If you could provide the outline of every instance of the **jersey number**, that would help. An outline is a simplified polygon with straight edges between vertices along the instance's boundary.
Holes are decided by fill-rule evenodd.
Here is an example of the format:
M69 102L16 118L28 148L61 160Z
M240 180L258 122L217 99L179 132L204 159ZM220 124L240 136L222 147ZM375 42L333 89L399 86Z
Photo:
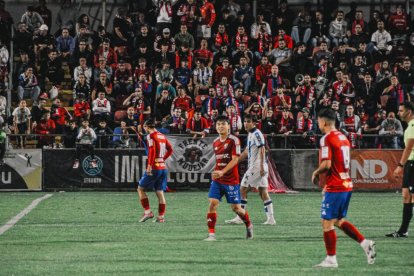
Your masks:
M349 169L350 165L350 147L348 146L341 146L341 149L343 157L344 165L345 169Z
M159 153L159 157L162 158L165 156L166 152L166 143L160 143L159 145L160 149Z

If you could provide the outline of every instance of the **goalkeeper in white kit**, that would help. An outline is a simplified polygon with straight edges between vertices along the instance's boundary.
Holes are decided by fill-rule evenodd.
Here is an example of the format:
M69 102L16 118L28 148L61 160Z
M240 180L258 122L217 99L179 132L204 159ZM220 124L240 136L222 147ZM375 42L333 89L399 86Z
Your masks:
M248 133L248 137L247 144L245 149L239 158L239 162L243 160L247 157L248 159L248 167L246 172L243 177L241 184L241 206L245 209L247 205L247 195L251 188L255 188L259 190L260 196L264 204L264 209L267 219L263 224L271 225L275 225L276 223L273 212L273 204L268 192L268 175L269 171L266 156L264 136L260 130L256 128L256 117L249 114L244 117L244 125L245 129ZM243 224L243 222L237 215L234 219L224 221L229 224Z

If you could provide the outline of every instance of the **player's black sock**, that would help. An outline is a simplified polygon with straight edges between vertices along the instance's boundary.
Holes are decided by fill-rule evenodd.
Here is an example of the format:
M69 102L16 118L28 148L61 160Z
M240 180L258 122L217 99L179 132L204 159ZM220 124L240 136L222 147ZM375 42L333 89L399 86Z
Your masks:
M410 222L413 215L413 203L404 203L403 206L403 212L402 223L399 230L397 231L400 233L405 233L408 231L408 227Z

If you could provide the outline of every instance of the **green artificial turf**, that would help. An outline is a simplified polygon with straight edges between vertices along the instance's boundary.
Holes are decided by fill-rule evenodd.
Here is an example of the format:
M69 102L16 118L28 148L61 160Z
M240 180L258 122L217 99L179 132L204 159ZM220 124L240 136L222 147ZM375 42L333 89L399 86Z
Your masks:
M86 275L94 274L125 275L316 275L414 275L414 235L406 239L385 239L384 234L394 230L400 225L402 207L400 195L392 193L354 193L349 210L349 220L355 224L367 238L374 239L377 244L377 262L373 265L367 265L364 253L358 244L338 230L337 255L339 268L321 270L312 267L324 258L325 253L319 218L321 195L317 193L308 193L272 195L277 222L276 226L260 225L265 219L262 203L257 194L250 194L248 209L254 225L254 240L245 240L245 228L241 225L225 225L223 220L235 217L224 201L219 208L216 232L218 242L203 242L207 235L206 212L208 204L206 192L167 193L166 223L137 222L143 212L135 193L103 193L99 192L57 193L39 204L36 208L0 237L0 275ZM0 193L0 227L43 193ZM157 211L156 196L151 192L150 203L152 208Z

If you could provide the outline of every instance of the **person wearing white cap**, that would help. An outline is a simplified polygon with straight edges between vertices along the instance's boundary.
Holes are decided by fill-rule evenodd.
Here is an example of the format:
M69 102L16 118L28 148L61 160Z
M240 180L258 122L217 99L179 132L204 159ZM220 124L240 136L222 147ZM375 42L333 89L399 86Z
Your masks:
M28 28L28 31L33 33L34 32L41 27L44 23L44 21L40 14L36 12L33 6L28 6L27 9L27 11L23 14L21 18L21 22L25 23ZM46 26L47 29L47 25L43 25Z

